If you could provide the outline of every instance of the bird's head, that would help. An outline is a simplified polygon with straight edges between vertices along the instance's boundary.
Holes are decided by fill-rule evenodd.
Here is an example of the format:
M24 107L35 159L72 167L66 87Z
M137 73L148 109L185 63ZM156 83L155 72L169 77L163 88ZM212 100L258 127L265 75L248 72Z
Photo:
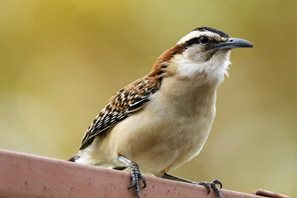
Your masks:
M245 40L237 38L231 38L225 33L219 30L213 28L205 27L201 27L195 29L183 37L177 42L175 46L164 52L158 59L157 63L168 63L168 69L171 73L176 75L181 78L186 78L193 79L202 77L207 82L222 82L226 73L227 75L228 66L230 63L230 50L235 48L239 48L254 47L251 43Z

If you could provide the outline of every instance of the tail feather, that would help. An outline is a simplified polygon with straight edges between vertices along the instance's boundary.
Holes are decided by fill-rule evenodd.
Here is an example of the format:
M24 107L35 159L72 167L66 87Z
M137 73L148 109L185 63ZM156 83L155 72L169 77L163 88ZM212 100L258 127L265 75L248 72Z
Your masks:
M79 156L77 155L74 156L68 159L68 161L75 162L78 158L79 160Z

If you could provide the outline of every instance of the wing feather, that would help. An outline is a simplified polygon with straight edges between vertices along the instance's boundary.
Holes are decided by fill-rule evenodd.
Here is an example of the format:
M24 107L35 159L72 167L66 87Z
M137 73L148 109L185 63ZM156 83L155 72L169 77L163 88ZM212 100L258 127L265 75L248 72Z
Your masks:
M134 113L140 110L144 105L146 103L150 100L150 96L155 93L159 89L162 81L152 76L147 76L134 82L117 92L117 93L110 101L101 111L96 117L92 123L87 130L82 140L80 150L81 150L87 147L93 142L95 137L107 131L107 130Z

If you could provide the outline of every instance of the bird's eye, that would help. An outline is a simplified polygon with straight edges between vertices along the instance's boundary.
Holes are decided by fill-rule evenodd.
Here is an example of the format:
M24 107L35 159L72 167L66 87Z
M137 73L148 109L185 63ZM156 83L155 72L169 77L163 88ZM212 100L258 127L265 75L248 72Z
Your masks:
M209 43L209 38L205 36L201 36L200 38L199 36L199 43L203 45L205 45Z

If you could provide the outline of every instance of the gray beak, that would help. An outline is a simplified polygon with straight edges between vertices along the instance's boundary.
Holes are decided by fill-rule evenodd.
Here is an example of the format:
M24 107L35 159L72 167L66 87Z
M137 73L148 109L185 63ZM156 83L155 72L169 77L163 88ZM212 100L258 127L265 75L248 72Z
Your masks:
M211 48L221 49L225 49L242 48L252 48L253 46L254 45L250 42L246 40L238 38L228 38L227 40L213 45Z

